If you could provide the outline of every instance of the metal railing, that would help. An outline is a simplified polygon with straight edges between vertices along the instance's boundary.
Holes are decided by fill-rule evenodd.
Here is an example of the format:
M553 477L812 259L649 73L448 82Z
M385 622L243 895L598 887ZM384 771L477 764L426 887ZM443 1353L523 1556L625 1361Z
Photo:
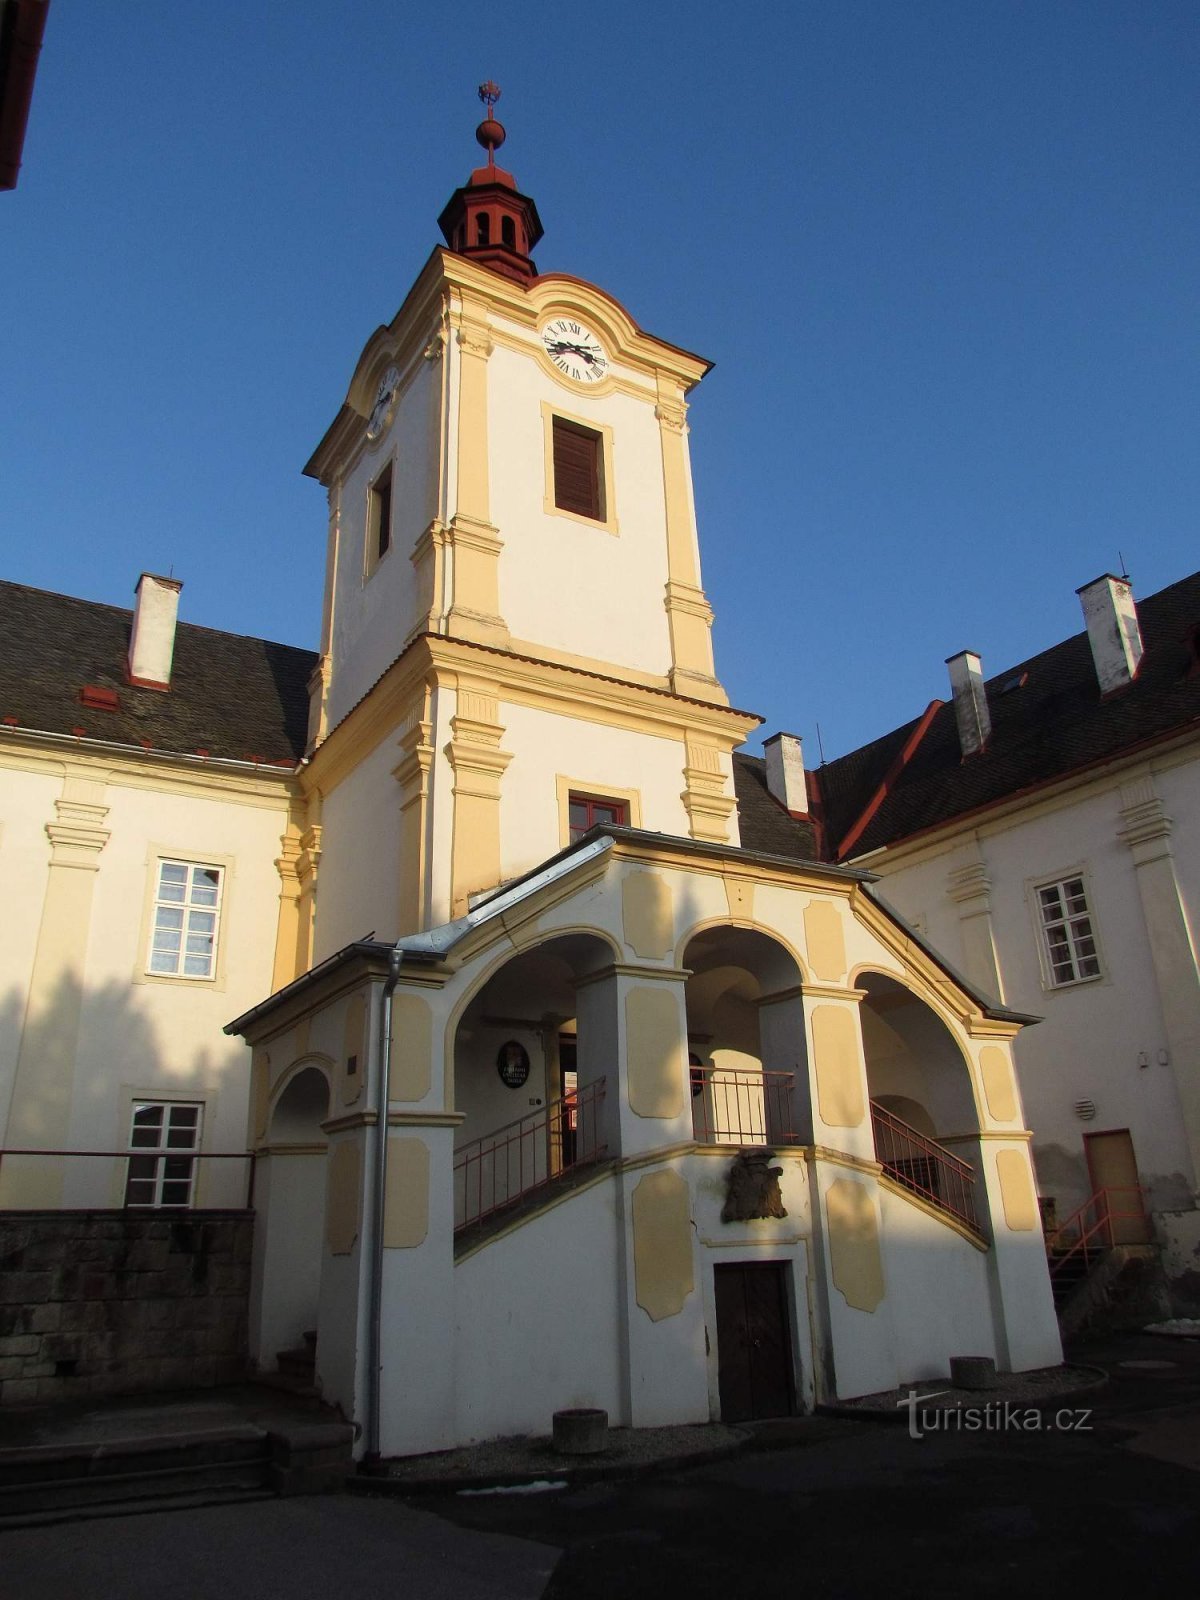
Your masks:
M792 1114L793 1074L780 1070L741 1071L730 1069L691 1067L693 1135L698 1143L709 1145L783 1145L803 1142L795 1129Z
M36 1209L109 1210L115 1209L180 1211L205 1208L207 1201L198 1206L195 1201L202 1163L237 1161L246 1164L245 1182L238 1187L244 1198L237 1204L220 1206L214 1209L253 1209L255 1152L216 1152L169 1149L150 1150L142 1149L105 1150L0 1148L0 1209L6 1209L4 1198L4 1161L9 1158L26 1158L14 1164L15 1170L30 1170L25 1164L30 1158L127 1163L118 1183L122 1199L114 1205L111 1201L117 1187L111 1174L98 1174L94 1186L89 1183L86 1187L97 1195L105 1194L108 1202L72 1197L49 1208Z
M872 1100L871 1111L876 1156L887 1176L910 1192L963 1223L977 1234L982 1235L976 1212L974 1193L974 1168L931 1138L925 1136Z
M1140 1186L1113 1186L1097 1190L1079 1208L1047 1235L1046 1241L1052 1277L1058 1274L1068 1262L1080 1259L1087 1270L1116 1243L1147 1243L1151 1237L1151 1228L1145 1206L1144 1192ZM1126 1234L1131 1236L1118 1239L1117 1234Z
M601 1117L606 1081L601 1077L578 1090L457 1149L454 1161L455 1232L510 1206L567 1171L601 1160L606 1154Z

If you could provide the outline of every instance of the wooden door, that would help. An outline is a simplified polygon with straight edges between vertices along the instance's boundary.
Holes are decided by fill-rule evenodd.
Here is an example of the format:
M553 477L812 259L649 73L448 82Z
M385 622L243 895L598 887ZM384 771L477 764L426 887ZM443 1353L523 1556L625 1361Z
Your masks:
M1085 1147L1093 1194L1102 1189L1108 1191L1108 1210L1111 1218L1108 1228L1108 1242L1114 1244L1147 1243L1152 1237L1148 1219L1144 1216L1137 1163L1129 1130L1114 1130L1085 1135Z
M717 1331L718 1377L722 1421L731 1422L788 1415L794 1411L793 1360L787 1294L787 1272L784 1262L722 1264L714 1269Z

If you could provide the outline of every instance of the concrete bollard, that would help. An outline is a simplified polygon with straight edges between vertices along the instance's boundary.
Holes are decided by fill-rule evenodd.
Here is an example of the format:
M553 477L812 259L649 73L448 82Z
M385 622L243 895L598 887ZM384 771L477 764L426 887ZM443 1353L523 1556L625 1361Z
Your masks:
M553 1414L553 1447L557 1453L571 1455L589 1455L603 1452L607 1448L608 1415L605 1410L597 1408L578 1408L558 1411Z
M950 1380L953 1387L968 1390L987 1390L996 1388L998 1382L994 1358L975 1356L957 1356L950 1358Z

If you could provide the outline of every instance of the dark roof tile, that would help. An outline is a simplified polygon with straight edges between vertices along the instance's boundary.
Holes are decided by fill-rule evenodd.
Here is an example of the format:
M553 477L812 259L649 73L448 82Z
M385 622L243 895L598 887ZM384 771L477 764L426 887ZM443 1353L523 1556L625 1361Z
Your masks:
M0 619L5 648L0 653L0 720L8 725L187 754L202 752L213 758L292 765L304 754L308 709L307 680L318 658L307 650L182 623L177 628L170 691L132 687L127 681L126 666L132 611L0 581ZM117 691L120 706L113 712L84 704L80 694L85 685Z
M794 818L770 793L766 784L766 768L764 759L736 753L733 758L735 792L738 810L741 845L747 850L808 860L819 860L815 831L811 822Z
M1110 695L1101 696L1086 631L1072 637L986 681L992 731L984 750L964 760L961 756L952 702L943 705L851 850L856 857L1125 753L1144 743L1200 727L1200 576L1200 572L1137 603L1145 654L1135 681ZM843 840L870 802L916 723L911 723L819 769L818 779L827 836L834 845Z

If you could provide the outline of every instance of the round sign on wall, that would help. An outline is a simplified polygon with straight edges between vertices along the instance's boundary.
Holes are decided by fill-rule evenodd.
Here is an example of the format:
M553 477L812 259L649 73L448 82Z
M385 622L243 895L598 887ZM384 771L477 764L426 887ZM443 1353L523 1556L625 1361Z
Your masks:
M522 1087L528 1080L530 1069L530 1058L527 1050L519 1041L509 1040L500 1047L497 1058L497 1070L501 1079L509 1088L516 1089Z

